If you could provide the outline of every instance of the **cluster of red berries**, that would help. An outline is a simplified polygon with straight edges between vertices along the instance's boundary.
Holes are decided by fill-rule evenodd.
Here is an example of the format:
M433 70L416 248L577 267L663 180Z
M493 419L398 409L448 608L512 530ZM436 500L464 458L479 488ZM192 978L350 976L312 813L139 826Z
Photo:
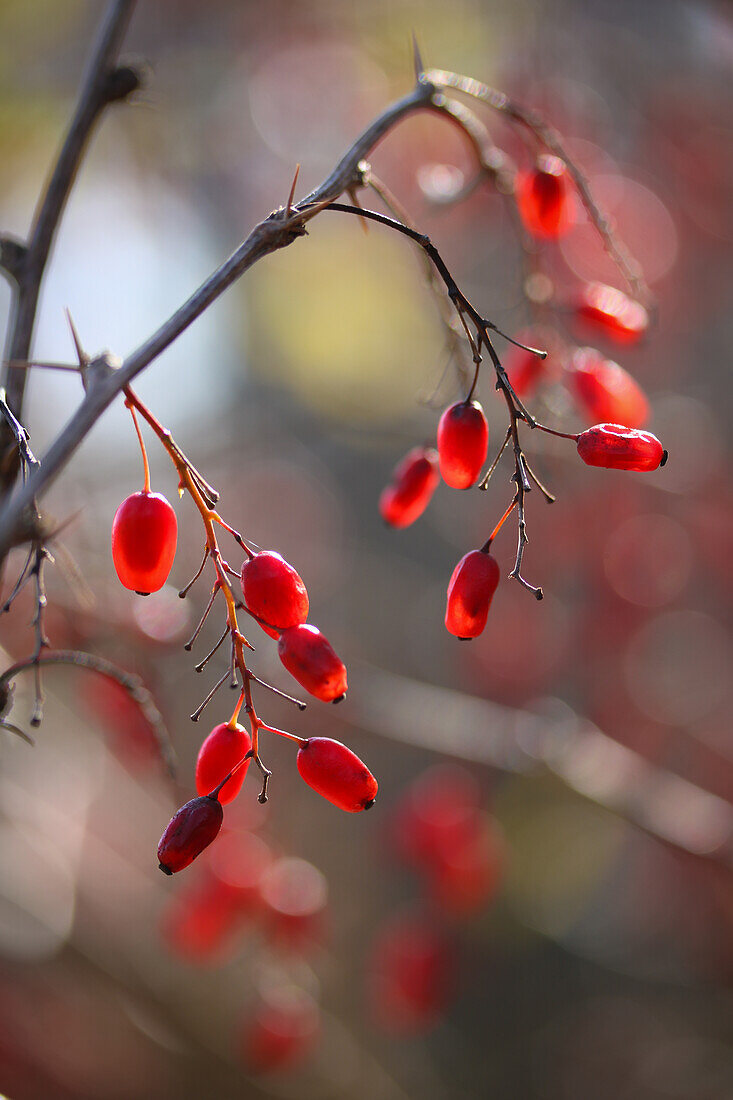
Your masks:
M505 860L504 842L496 820L482 809L480 792L474 776L461 767L435 766L417 778L387 820L388 853L415 871L423 900L387 918L377 929L369 955L369 990L374 1018L381 1028L400 1035L423 1033L440 1021L450 1004L458 968L455 938L455 922L471 918L492 902L501 884Z
M326 916L327 884L321 872L307 861L278 854L254 831L240 829L226 833L201 863L199 873L182 891L170 898L162 917L161 932L170 950L188 962L201 966L220 965L231 960L246 935L260 934L261 947L273 954L269 975L279 974L279 980L262 987L236 1024L233 1042L249 1071L258 1073L290 1068L302 1062L312 1051L320 1034L320 1011L316 999L287 978L291 963L303 959L322 938Z

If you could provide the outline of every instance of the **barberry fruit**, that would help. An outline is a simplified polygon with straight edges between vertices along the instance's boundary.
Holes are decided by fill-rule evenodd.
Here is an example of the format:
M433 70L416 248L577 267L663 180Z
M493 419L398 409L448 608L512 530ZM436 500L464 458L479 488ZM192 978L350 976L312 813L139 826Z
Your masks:
M339 702L347 692L347 676L346 667L318 628L309 624L301 624L283 631L278 641L278 652L283 665L308 692L325 702Z
M581 320L590 324L593 328L620 343L634 343L647 331L649 324L649 316L647 311L640 303L629 297L619 289L600 283L589 283L580 290L576 306L576 316Z
M519 174L515 190L518 209L524 225L533 236L545 239L556 239L568 230L572 222L572 197L566 165L560 158L542 154L531 171Z
M481 405L477 401L455 403L444 411L439 422L437 440L440 470L443 479L449 486L460 489L468 489L476 482L487 455L489 433L487 421Z
M658 439L650 432L635 430L619 424L603 423L591 427L578 436L577 447L581 459L587 464L593 466L645 472L652 471L666 463L668 454Z
M119 506L114 517L112 528L112 554L116 572L123 586L142 595L146 595L161 588L167 579L175 556L177 540L177 520L173 509L163 494L141 491L130 495Z
M620 423L632 428L639 428L647 421L649 413L649 402L641 388L629 373L616 363L603 357L601 353L592 348L577 348L573 354L567 372L569 385L574 395L587 414L591 423Z
M282 990L272 990L257 1006L253 1014L244 1023L241 1034L241 1047L245 1063L252 1072L260 1073L294 1066L306 1058L316 1045L320 1032L320 1013L316 1002L303 991L290 987Z
M429 503L440 479L437 453L433 448L417 447L412 449L394 469L390 483L382 492L379 503L380 512L385 522L391 526L401 528L409 526L422 514Z
M236 724L232 728L227 722L216 726L202 743L197 760L195 777L197 793L204 795L213 790L248 752L252 747L250 735L244 728ZM248 759L224 784L219 794L219 801L224 805L232 801L240 792L249 764Z
M463 640L474 638L481 634L486 624L489 608L500 578L498 563L486 550L475 550L466 554L455 567L448 586L445 625L449 632Z
M157 849L160 869L167 875L171 875L190 865L193 861L218 835L223 821L223 810L218 798L215 794L194 798L177 810L163 833Z
M426 1031L435 1026L447 1007L451 996L451 981L454 951L452 944L433 921L419 913L406 912L391 917L380 926L371 949L370 988L373 1015L381 1028L400 1034L414 1034Z
M364 764L348 747L330 738L317 737L308 739L298 752L297 759L298 771L305 782L326 799L345 811L356 813L371 807L376 799L378 787L377 781Z
M308 616L309 604L306 587L295 569L276 551L261 551L243 563L241 574L241 581L245 604L249 611L269 627L282 630L305 622Z

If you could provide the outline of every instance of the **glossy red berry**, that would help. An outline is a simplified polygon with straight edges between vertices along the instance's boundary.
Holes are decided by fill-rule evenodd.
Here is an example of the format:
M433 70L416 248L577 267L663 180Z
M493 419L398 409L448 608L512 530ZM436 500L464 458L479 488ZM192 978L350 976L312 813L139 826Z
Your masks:
M246 755L252 747L250 736L246 730L238 725L231 727L225 722L216 726L202 743L197 759L195 779L197 792L202 796L211 792ZM219 793L219 801L224 805L232 801L240 792L250 761L246 761L224 784Z
M279 553L272 551L262 551L243 563L241 578L244 601L250 612L273 629L282 630L305 622L308 616L309 604L306 588L298 573Z
M298 771L305 782L326 799L345 811L356 813L371 807L376 799L378 787L377 781L364 764L350 749L338 741L328 738L316 737L308 740L298 751L297 762Z
M650 432L635 430L619 424L606 423L593 426L579 435L577 442L578 453L585 463L592 466L646 472L654 470L666 463L668 454L658 439Z
M205 796L193 799L180 808L173 816L162 836L158 846L158 856L160 869L170 876L188 866L216 837L220 831L223 819L223 810L217 796Z
M142 491L128 496L117 509L112 526L112 555L117 574L124 587L145 595L161 588L167 579L175 556L177 540L177 522L174 510L165 497L158 493Z
M571 187L565 163L559 157L542 155L537 160L533 169L518 176L515 193L520 216L527 230L535 237L546 239L556 239L568 230L572 222L572 198Z
M649 316L646 309L639 303L616 288L599 283L591 283L584 286L579 295L576 307L576 316L607 336L621 343L634 343L647 331L649 324Z
M605 358L593 348L578 348L573 354L566 374L570 389L588 416L590 423L620 423L632 428L640 428L649 417L649 403L642 389L629 373L616 363Z
M468 489L476 482L486 458L488 447L488 424L481 405L477 401L456 403L445 410L440 419L437 436L440 472L446 484L459 489Z
M429 502L440 479L437 452L432 448L416 447L410 451L395 468L392 474L391 482L383 491L380 497L379 506L382 517L390 526L401 528L409 526L423 513Z
M461 639L470 639L480 635L486 624L489 608L500 578L499 568L495 559L488 553L481 550L475 550L466 554L455 567L448 586L445 625L449 632Z
M278 641L278 652L283 665L308 692L325 702L337 702L343 698L347 690L347 676L346 667L318 628L309 624L301 624L283 631Z

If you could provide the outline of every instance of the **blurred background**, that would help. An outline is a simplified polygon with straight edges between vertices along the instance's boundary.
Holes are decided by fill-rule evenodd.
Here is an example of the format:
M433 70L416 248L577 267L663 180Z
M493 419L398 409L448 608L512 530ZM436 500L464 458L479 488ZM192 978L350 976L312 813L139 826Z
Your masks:
M527 439L530 462L559 498L553 506L531 492L524 574L545 589L544 603L502 579L483 636L462 645L443 628L446 583L459 557L484 541L511 498L507 457L484 494L439 487L425 515L406 531L385 528L376 502L395 464L412 446L433 441L440 410L464 393L421 262L405 239L332 213L317 218L305 239L259 263L139 378L138 391L220 493L222 516L258 546L278 549L307 582L313 620L348 664L350 693L337 709L313 700L304 714L261 692L258 707L272 725L346 741L380 779L380 799L370 815L343 815L299 780L291 744L270 736L262 752L274 773L267 807L258 806L254 771L226 815L226 834L178 878L159 874L154 847L175 807L190 797L200 740L232 711L225 688L193 726L188 717L227 665L225 655L193 672L224 626L212 614L192 655L181 648L207 602L205 580L182 602L176 592L198 568L204 539L189 500L176 504L180 546L169 585L143 602L117 584L108 538L117 504L141 485L140 451L122 404L106 413L48 497L50 512L69 523L49 577L48 629L53 646L93 651L144 677L168 726L179 760L175 784L165 775L147 724L127 695L90 671L48 669L46 717L32 748L7 733L0 744L0 1090L13 1100L216 1096L716 1100L733 1096L733 750L730 731L733 514L729 467L733 11L724 1L470 0L377 3L150 0L135 12L123 56L145 62L150 75L134 106L111 109L93 143L70 201L43 289L35 357L74 361L63 309L70 308L86 348L127 354L146 338L287 194L298 162L300 195L318 184L369 121L413 84L410 32L416 31L426 65L457 70L507 91L553 120L641 265L659 305L657 324L633 347L579 328L569 303L584 280L623 286L580 207L561 242L522 249L507 200L484 180L461 202L450 201L476 176L470 148L444 120L426 115L405 121L372 155L373 168L438 247L469 299L511 334L538 320L523 291L528 261L557 306L538 310L554 347L591 343L635 375L652 402L649 426L671 451L667 467L649 476L586 468L565 439ZM6 0L0 6L0 226L22 236L71 109L103 3ZM34 372L23 417L40 455L81 399L75 376ZM566 385L561 352L527 399L544 421L571 432L588 425ZM0 620L6 664L32 652L30 596ZM478 106L496 142L522 169L532 166L533 146ZM270 640L258 630L254 670L288 692L295 688ZM151 438L152 487L176 500L175 471ZM478 387L497 448L506 425L486 371ZM28 729L33 676L18 677L12 720ZM510 521L495 544L504 577L514 563L515 529ZM0 325L6 325L10 292L1 284Z

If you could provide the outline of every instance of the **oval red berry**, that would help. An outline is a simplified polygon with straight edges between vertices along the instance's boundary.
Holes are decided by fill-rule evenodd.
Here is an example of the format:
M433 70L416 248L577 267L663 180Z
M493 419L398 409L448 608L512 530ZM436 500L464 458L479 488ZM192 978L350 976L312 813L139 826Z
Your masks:
M379 503L380 512L385 522L394 527L401 528L409 526L422 515L430 501L440 479L437 453L433 448L416 447L410 451L394 469L390 483L382 492Z
M568 384L573 394L587 415L591 424L606 423L619 423L631 428L640 428L649 417L649 403L642 389L629 373L616 363L605 358L593 348L578 348L573 354L567 373Z
M466 554L455 567L448 586L445 623L449 632L462 639L474 638L481 634L486 624L489 608L500 578L498 563L491 555L480 550L475 550Z
M269 627L282 630L305 622L308 616L309 602L306 587L297 572L279 553L272 551L262 551L243 563L241 578L244 601L249 611Z
M199 795L207 795L217 787L251 749L251 738L245 729L238 725L232 728L225 722L214 728L201 745L196 763L196 788ZM225 782L218 795L219 801L223 804L228 804L239 794L249 765L248 760Z
M440 471L444 481L453 488L468 489L476 482L486 459L489 435L488 426L482 407L477 401L456 403L444 411L439 422L437 437Z
M616 288L599 283L591 283L584 286L580 293L576 308L576 317L619 343L634 343L647 331L649 324L649 316L647 310L639 303Z
M326 703L342 699L347 690L347 672L345 666L319 628L309 624L302 624L283 631L278 642L278 652L283 665L308 692Z
M543 155L539 157L533 169L518 176L515 192L520 217L527 230L535 237L547 239L556 239L565 233L572 225L572 196L566 164L559 157Z
M188 866L218 835L223 821L223 808L216 797L198 797L188 802L175 813L162 836L157 849L160 869L166 874L171 875Z
M305 782L326 799L345 811L355 813L370 808L376 798L378 787L377 781L362 761L348 747L337 741L327 738L310 738L298 752L297 761L298 771Z
M631 429L623 425L606 423L593 426L579 435L577 442L578 454L587 465L643 472L653 471L667 462L667 452L657 438L650 432Z
M124 587L142 594L148 594L161 588L167 579L175 556L177 540L177 520L173 508L162 494L142 491L128 496L117 509L112 526L112 555L117 574Z

